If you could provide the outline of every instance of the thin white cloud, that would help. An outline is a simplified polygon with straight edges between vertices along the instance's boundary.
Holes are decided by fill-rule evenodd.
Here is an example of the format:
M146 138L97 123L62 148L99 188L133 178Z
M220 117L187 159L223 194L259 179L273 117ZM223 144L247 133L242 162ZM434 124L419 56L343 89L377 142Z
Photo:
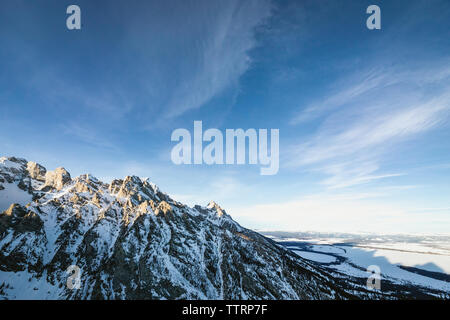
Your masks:
M214 4L202 2L205 7L205 15L196 18L203 20L207 19L200 42L196 47L191 49L187 57L180 56L180 60L186 58L186 64L192 63L193 68L181 65L183 69L189 71L182 74L179 82L171 93L171 97L168 103L166 117L174 117L182 114L186 111L199 108L216 95L231 86L236 85L239 78L249 68L250 62L249 51L256 46L255 33L255 28L262 24L269 16L271 9L269 1L241 1L233 0Z
M139 114L141 119L150 119L136 125L150 127L181 115L188 111L200 108L213 98L230 89L234 89L231 95L238 91L239 78L247 71L251 64L250 51L257 46L255 31L271 16L272 6L270 0L233 0L221 1L199 0L188 1L168 0L164 1L147 1L131 6L127 4L116 4L105 11L94 10L92 18L100 21L89 38L84 37L80 47L80 56L76 55L74 61L83 58L88 64L106 53L108 54L90 69L84 70L85 66L81 66L82 73L74 67L77 63L69 60L68 64L48 60L38 42L25 43L18 38L6 49L11 60L6 70L6 76L34 94L49 109L67 110L75 107L98 117L120 121L124 118ZM95 34L107 29L109 24L114 32L114 44L107 37L103 46L99 46ZM83 46L97 48L102 51L84 50ZM39 15L29 17L38 24Z
M379 166L373 162L360 162L356 161L356 162L341 163L322 168L321 167L321 172L332 176L322 181L322 184L332 189L343 188L357 185L371 182L375 180L399 176L404 175L400 173L376 174L377 170L379 170Z
M350 156L366 149L376 147L388 142L391 143L398 139L403 138L416 133L424 132L443 122L450 108L450 94L446 93L438 97L423 103L405 108L398 105L394 106L390 105L385 108L393 111L383 110L373 111L366 115L359 118L345 126L340 132L336 133L325 129L320 131L312 140L299 146L297 150L298 158L293 161L299 164L308 164L342 156ZM387 100L385 104L390 104Z
M304 108L293 117L290 123L294 125L310 121L322 116L333 109L344 105L348 103L362 95L382 86L392 85L393 81L386 72L382 72L376 69L366 71L364 74L353 77L353 79L348 79L344 85L348 86L344 89L340 89L323 100L315 102Z
M446 124L450 116L450 91L447 83L450 76L450 68L434 68L410 72L396 73L386 70L388 77L376 74L362 76L368 80L349 89L343 89L342 94L334 94L324 98L319 108L307 110L302 116L303 120L320 116L324 118L315 134L306 141L290 147L285 160L286 165L292 167L305 167L313 171L318 171L330 176L321 183L330 188L342 188L406 174L402 172L381 172L384 155L394 152L397 145L416 135L425 133L432 129ZM429 94L428 90L434 93Z
M337 108L351 104L373 91L384 89L394 85L405 84L410 85L412 84L420 87L445 81L450 77L450 67L448 67L450 61L446 60L439 62L438 66L432 66L428 69L412 70L401 70L394 67L388 68L376 68L370 69L357 73L335 85L330 94L326 97L313 102L300 110L291 118L290 124L295 125L313 120L319 117L323 116Z

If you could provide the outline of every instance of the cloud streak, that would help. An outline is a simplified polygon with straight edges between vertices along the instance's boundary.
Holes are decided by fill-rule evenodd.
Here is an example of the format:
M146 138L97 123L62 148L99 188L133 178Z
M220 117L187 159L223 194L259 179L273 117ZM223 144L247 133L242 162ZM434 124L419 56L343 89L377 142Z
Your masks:
M418 134L424 134L433 129L446 124L450 115L450 91L447 83L450 76L450 68L436 68L432 69L397 73L390 69L383 75L371 72L355 75L350 79L364 79L349 88L344 87L340 93L332 94L315 104L315 108L307 108L298 120L304 121L317 117L323 118L319 127L314 135L304 142L291 146L287 154L286 161L288 167L306 167L330 176L321 183L330 188L342 188L370 182L376 180L394 177L405 174L396 172L384 173L379 172L383 158L387 154L394 152L396 146Z
M55 30L51 19L57 19L53 12L48 13L41 8L36 8L37 13L30 16L30 25L38 25L38 32L45 33L55 32L51 44L60 43L58 47L48 48L46 42L36 39L32 33L17 34L7 39L4 59L10 61L5 68L4 82L15 82L17 87L32 93L47 109L76 108L77 113L101 121L105 118L119 122L125 117L136 120L135 126L144 127L178 117L191 110L197 110L216 97L231 89L231 97L238 91L239 79L251 65L250 51L258 45L255 36L257 28L262 26L272 13L271 0L225 1L196 0L188 1L169 0L165 1L136 1L133 5L117 3L98 9L96 4L85 4L82 9L90 14L84 17L83 37L62 28ZM11 10L16 14L24 9L21 5L14 5ZM44 14L49 14L51 18L42 22ZM142 120L152 117L150 121Z
M182 68L188 70L181 78L174 90L167 106L167 118L178 116L191 109L198 109L216 95L221 93L230 86L236 86L239 78L249 68L251 61L248 53L257 44L254 36L255 28L262 24L270 15L270 3L266 1L231 1L221 2L220 6L216 1L212 6L208 1L204 13L198 18L200 22L204 22L206 16L210 16L204 26L204 32L201 43L189 51L187 56L183 57L188 68L183 64Z

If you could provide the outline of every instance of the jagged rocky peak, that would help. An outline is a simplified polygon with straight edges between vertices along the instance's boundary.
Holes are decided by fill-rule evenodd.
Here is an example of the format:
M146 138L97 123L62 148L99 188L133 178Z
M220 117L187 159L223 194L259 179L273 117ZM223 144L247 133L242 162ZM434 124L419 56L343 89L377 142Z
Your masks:
M112 181L107 190L113 195L120 199L120 198L124 198L129 199L130 205L134 207L140 204L146 200L152 200L157 203L165 201L174 205L177 205L178 203L170 198L168 195L160 191L157 186L149 181L148 178L142 178L135 176L128 176L123 179L116 179ZM156 212L156 208L152 209ZM168 210L164 209L163 211L165 212Z
M27 164L27 160L23 159L24 158L12 157L8 157L2 156L4 157L0 157L0 163L4 165L4 166L11 167L24 166Z
M215 210L218 216L220 217L224 215L227 215L225 211L214 201L210 201L206 208L210 209Z
M41 181L45 181L46 169L41 165L35 162L29 161L25 159L14 157L0 157L0 172L6 175L7 174L11 176L14 175L16 179L22 176L29 175L33 179Z
M27 164L27 170L31 178L41 181L45 181L46 179L46 169L41 165L35 162L29 161Z
M128 197L133 195L137 193L144 188L141 180L139 177L135 176L127 176L123 179L114 179L111 183L109 187L109 191L114 194L117 194L118 197Z
M12 175L22 174L27 164L27 160L21 158L13 157L1 157L0 160L0 171L1 171L5 174L14 174Z
M33 162L29 162L25 159L14 157L0 157L0 190L4 190L7 184L11 185L11 184L15 183L20 189L31 193L32 189L31 182L30 178L35 180L37 182L43 182L45 173L45 168L38 164Z
M95 177L91 174L87 173L89 174L85 174L81 175L78 177L79 179L91 184L97 184L101 182Z
M100 190L101 190L100 187L104 184L95 177L90 174L84 174L71 180L75 182L74 187L76 191L76 192L81 193L86 192L91 194L95 193Z
M29 161L25 159L14 157L0 157L0 174L5 178L6 182L11 183L15 181L19 182L18 187L31 192L29 185L29 178L33 179L39 182L44 182L44 186L61 190L66 185L71 182L71 177L68 171L61 167L58 168L53 171L47 171L45 167L35 162ZM27 184L27 188L23 186Z
M143 185L142 181L139 177L132 175L134 176L126 176L124 180L123 179L122 190L126 190L132 192L134 192L139 191L143 189Z
M56 189L57 190L61 190L65 185L69 184L72 180L70 175L65 168L61 167L57 167L54 171L47 171L45 175L45 186L48 186Z

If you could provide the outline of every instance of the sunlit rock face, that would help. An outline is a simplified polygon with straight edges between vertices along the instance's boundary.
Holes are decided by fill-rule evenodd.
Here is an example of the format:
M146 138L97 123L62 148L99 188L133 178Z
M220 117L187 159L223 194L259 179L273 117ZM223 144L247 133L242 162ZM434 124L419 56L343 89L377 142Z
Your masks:
M67 184L71 182L71 178L70 175L64 168L60 167L61 168L57 168L53 171L50 171L46 172L45 177L45 186L47 186L57 189L55 190L60 190Z
M45 181L46 169L42 166L34 162L28 162L27 165L27 170L29 174L29 176L33 179L41 181Z
M346 290L327 273L259 234L240 226L215 202L202 206L189 207L174 200L146 179L130 176L105 184L89 174L74 178L62 167L50 172L38 164L15 158L0 158L0 197L6 198L12 184L25 195L20 201L8 204L0 215L0 298L9 299L31 298L46 299L322 299L368 297L375 295L357 284L346 284ZM80 273L80 289L71 289L68 285L70 275L66 271L69 266L78 266Z

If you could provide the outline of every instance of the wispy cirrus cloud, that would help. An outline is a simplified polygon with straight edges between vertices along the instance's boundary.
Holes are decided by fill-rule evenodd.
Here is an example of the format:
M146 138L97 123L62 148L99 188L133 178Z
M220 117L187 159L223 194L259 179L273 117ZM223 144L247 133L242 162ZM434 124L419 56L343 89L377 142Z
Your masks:
M384 156L395 151L395 147L417 135L426 133L432 129L447 124L450 114L450 97L448 81L450 77L450 68L440 65L433 68L413 71L386 70L382 74L370 71L350 76L351 82L359 78L355 85L348 86L349 80L342 81L347 84L339 93L332 93L313 105L316 107L307 107L293 123L316 119L320 124L316 132L305 141L290 147L286 163L292 167L307 167L311 170L318 171L330 176L320 183L330 188L342 188L402 175L406 172L381 172L381 165Z
M203 2L204 9L197 18L190 21L196 29L199 24L203 29L200 42L195 38L196 45L188 50L186 55L182 57L184 62L180 67L182 75L172 93L167 105L167 112L166 117L173 117L182 114L188 110L199 108L216 95L231 86L236 86L240 77L250 67L251 59L248 52L256 46L255 28L259 26L270 16L271 6L269 1L233 1L213 2L209 1ZM196 11L191 13L197 15Z
M256 31L272 14L271 0L225 1L194 0L189 1L136 1L132 5L121 3L107 4L104 0L96 4L87 3L82 5L83 12L90 12L83 17L82 35L66 31L64 23L57 29L52 21L61 19L60 14L36 6L34 14L29 16L28 24L36 26L36 32L47 34L54 32L51 43L53 47L49 48L46 42L36 38L29 29L22 33L12 34L6 38L4 60L8 61L0 80L15 85L14 90L30 92L47 110L72 110L80 117L93 121L116 124L124 120L134 119L133 127L148 127L180 116L190 110L199 109L212 99L230 89L230 96L235 96L239 88L239 79L251 65L250 51L257 46ZM14 3L9 9L15 13L27 11L24 4Z
M272 5L270 0L257 0L241 1L237 0L223 1L198 0L192 1L178 1L171 0L163 2L146 2L141 12L135 12L125 27L126 31L120 45L134 52L133 64L128 72L146 75L139 80L136 86L144 97L146 107L153 112L160 112L161 122L178 117L188 111L197 110L214 98L229 90L236 92L239 88L239 79L248 69L252 62L249 52L257 46L256 33L258 28L263 26L272 13ZM134 64L139 66L137 71Z
M359 117L350 123L336 130L335 128L322 127L316 135L308 142L298 145L294 151L298 156L291 160L293 164L308 164L320 162L325 160L354 155L365 150L380 147L384 148L389 144L414 134L424 132L444 122L450 108L450 94L445 93L440 96L414 106L403 108L399 105L394 106L388 102L385 110L372 110L367 115ZM386 110L392 108L393 111Z
M390 75L376 69L366 71L362 74L355 75L352 79L346 79L345 83L341 84L341 89L333 89L336 91L321 101L316 101L307 106L300 111L291 119L290 123L294 125L310 121L315 119L333 110L334 109L344 105L374 89L387 86L395 82L388 76ZM342 88L345 84L348 87Z
M439 66L433 66L429 69L409 70L404 70L394 67L389 67L373 68L359 72L341 80L330 89L330 94L324 98L313 102L297 111L290 121L291 125L295 125L310 121L325 115L337 108L344 108L361 98L367 97L372 91L378 92L391 86L403 84L409 86L423 87L444 81L450 77L450 60L439 61Z
M401 173L391 173L379 174L375 173L379 170L379 165L371 161L357 161L355 167L355 162L340 163L321 168L322 172L331 176L320 183L331 189L335 189L349 187L370 182L381 179L404 175Z

